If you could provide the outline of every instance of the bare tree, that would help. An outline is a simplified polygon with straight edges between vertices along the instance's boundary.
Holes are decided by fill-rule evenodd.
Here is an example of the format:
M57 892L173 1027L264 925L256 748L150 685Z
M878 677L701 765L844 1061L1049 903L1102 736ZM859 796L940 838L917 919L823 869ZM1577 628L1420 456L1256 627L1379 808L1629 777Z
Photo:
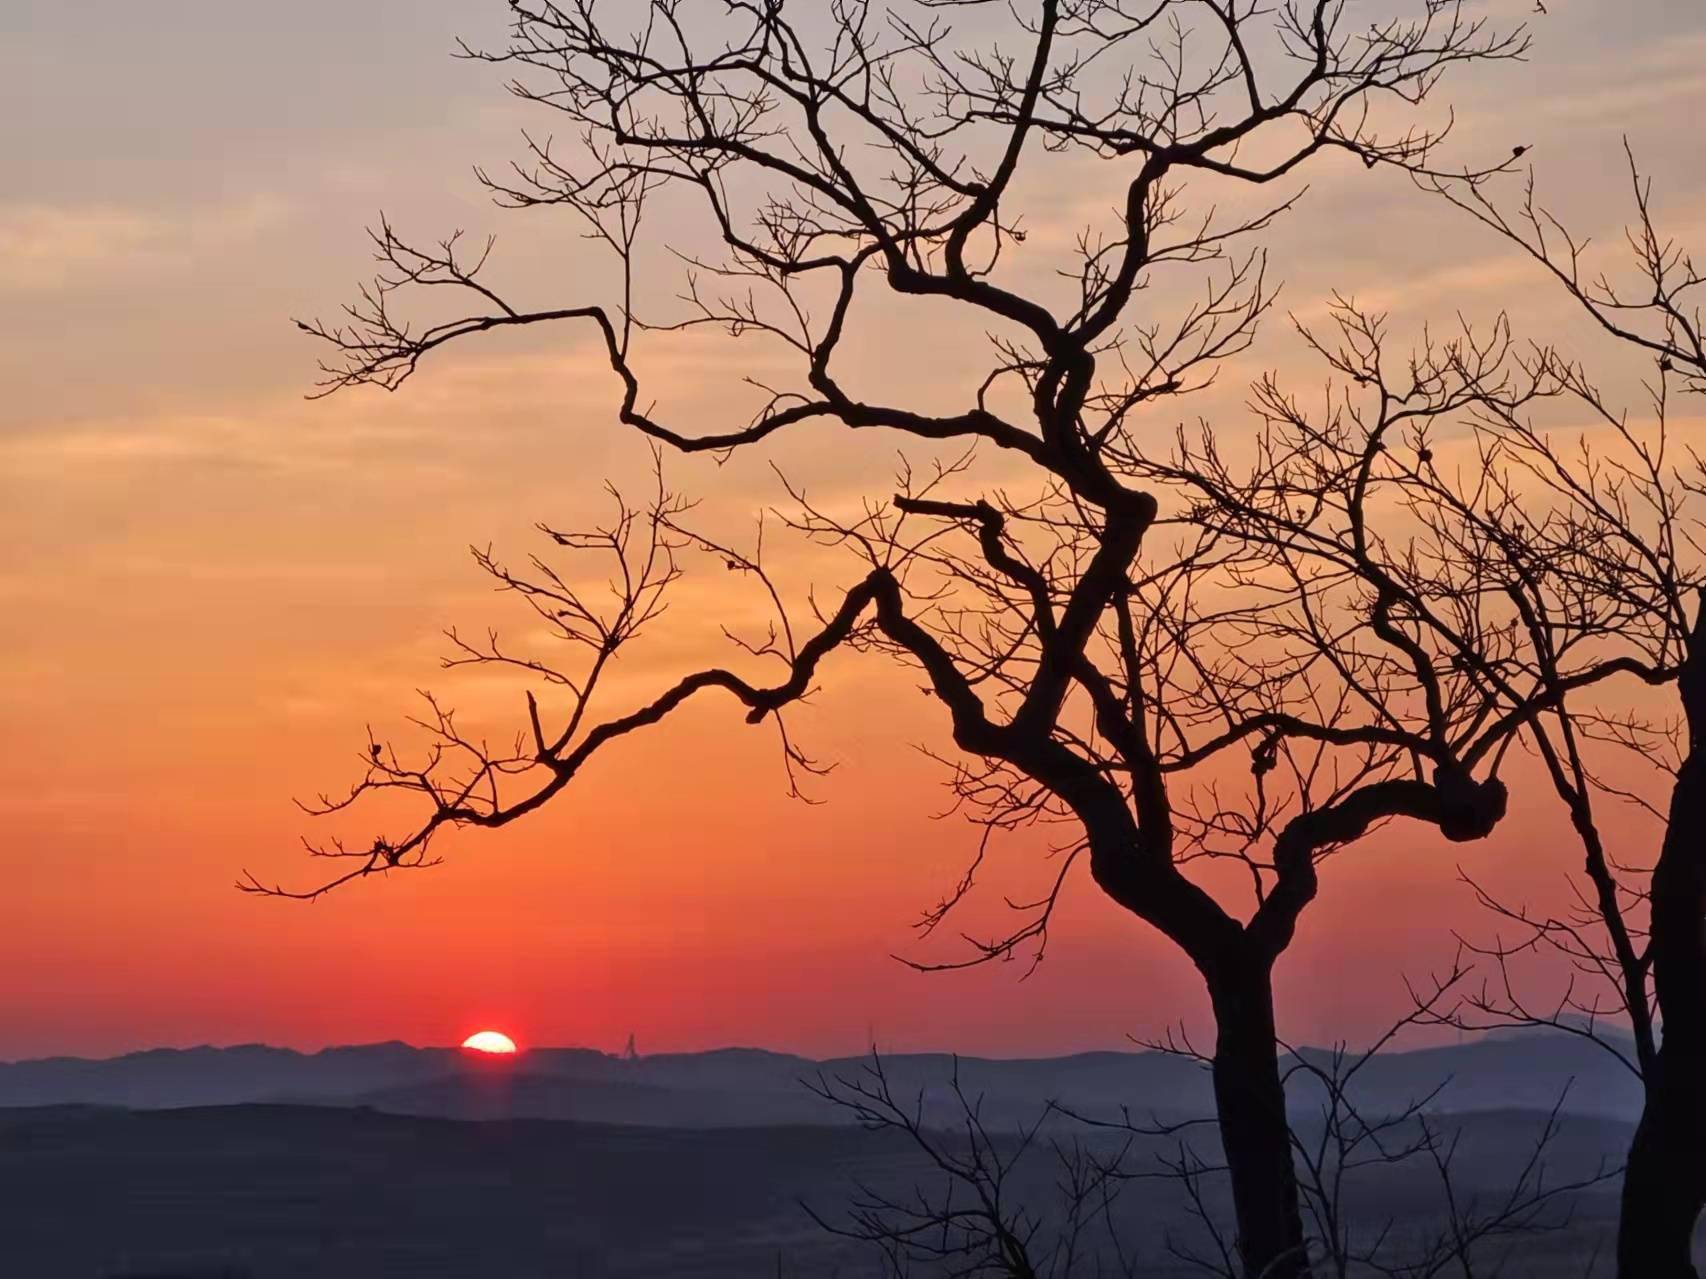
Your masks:
M1090 1276L1129 1279L1139 1273L1135 1244L1124 1235L1116 1207L1123 1191L1140 1175L1125 1167L1131 1140L1095 1147L1077 1135L1043 1132L1053 1113L1046 1106L1030 1125L1014 1132L993 1129L984 1121L981 1098L965 1091L956 1065L949 1086L955 1109L948 1123L927 1111L923 1092L910 1100L896 1093L878 1053L856 1075L820 1076L806 1086L869 1130L899 1133L924 1160L933 1175L904 1193L862 1184L844 1216L825 1216L807 1206L814 1221L833 1234L874 1247L888 1276L1004 1276L1010 1279L1065 1279ZM1038 1203L1038 1187L1023 1182L1018 1170L1039 1158L1048 1160L1048 1202Z
M1634 1041L1624 1060L1642 1079L1646 1104L1628 1162L1618 1250L1621 1275L1693 1278L1692 1241L1706 1193L1706 883L1706 573L1697 532L1706 477L1699 452L1671 422L1674 399L1706 394L1706 320L1700 304L1706 281L1685 247L1661 232L1650 185L1625 142L1636 218L1625 234L1633 271L1593 271L1586 242L1537 202L1532 171L1515 212L1505 212L1485 179L1430 177L1423 182L1538 262L1620 348L1651 359L1645 420L1615 407L1581 369L1570 370L1567 388L1603 442L1568 455L1530 422L1495 415L1488 427L1558 517L1505 534L1534 570L1526 590L1538 637L1553 625L1547 602L1562 595L1622 611L1625 629L1616 639L1636 652L1640 678L1674 692L1674 720L1637 705L1589 699L1570 689L1529 732L1581 841L1587 882L1580 913L1563 919L1533 915L1483 896L1487 904L1529 930L1515 945L1562 951L1589 983L1584 999L1569 991L1558 1009L1539 1012L1508 982L1471 1011L1518 1021L1567 1022L1591 1035L1607 1012L1628 1025ZM1660 820L1657 860L1648 866L1625 834L1611 850L1593 804L1599 796L1628 801ZM1607 750L1672 775L1668 803L1650 802L1605 761ZM1542 677L1558 685L1563 667L1550 658Z
M1283 181L1323 151L1426 177L1440 136L1418 109L1449 67L1522 55L1524 36L1494 32L1453 0L1399 0L1371 12L1324 0L1146 1L835 0L800 18L781 0L653 0L640 6L515 0L510 47L472 55L515 69L514 91L580 135L570 154L541 139L508 177L487 179L501 203L562 208L619 257L626 285L620 306L519 304L498 293L456 236L419 248L384 223L373 234L382 273L340 323L303 326L333 347L323 387L400 386L435 349L479 332L562 321L593 326L622 388L619 420L672 449L723 454L807 423L889 431L953 451L853 520L795 502L793 531L849 552L861 575L820 608L790 610L763 557L698 535L666 490L591 538L546 531L558 548L610 552L619 566L608 608L544 559L522 573L482 557L584 659L578 667L457 639L457 661L517 665L554 695L505 747L470 738L434 704L424 722L437 743L422 762L370 741L366 777L332 811L377 792L405 792L424 804L418 824L363 847L320 847L352 868L316 889L431 861L433 837L449 827L501 827L551 802L595 753L711 689L733 695L751 722L781 725L837 648L877 650L916 670L950 722L956 798L990 832L1044 820L1068 825L1059 877L1008 934L977 944L974 961L1042 945L1061 882L1081 858L1108 897L1173 940L1203 974L1216 1020L1214 1084L1246 1274L1286 1277L1309 1268L1279 1071L1270 973L1316 889L1317 862L1392 816L1427 822L1453 841L1483 837L1504 812L1504 787L1491 772L1511 723L1491 713L1487 688L1452 691L1366 546L1309 632L1325 642L1304 661L1290 652L1299 624L1265 546L1252 565L1240 536L1163 513L1169 474L1151 465L1148 421L1158 403L1201 386L1249 341L1272 296L1261 251L1246 246L1294 197L1230 222L1187 211L1180 182L1189 175L1252 189ZM752 578L777 612L774 632L742 647L756 675L718 667L690 673L641 707L609 717L599 707L602 674L649 620L689 551L705 551ZM958 412L932 413L847 385L838 360L854 311L876 291L896 306L927 298L992 336L993 359L973 402ZM704 432L662 421L646 406L635 349L648 331L701 327L760 342L798 359L794 381L764 388L747 422ZM1111 227L1085 230L1059 266L1072 296L1053 306L1013 266L1027 240L1016 203L1015 174L1052 151L1105 161L1118 175L1121 198ZM636 314L634 282L645 202L667 188L692 199L722 244L721 258L691 261L685 317L653 321ZM1256 903L1246 919L1193 878L1193 867L1224 858L1247 867ZM1228 799L1210 785L1179 795L1173 777L1249 750L1250 794ZM461 299L470 309L417 329L399 314L400 299L415 291ZM976 448L1025 467L1030 489L1018 495L977 480ZM816 767L781 726L793 782ZM971 873L925 921L941 922L971 887ZM1181 305L1140 309L1168 281ZM1374 582L1373 620L1359 592Z
M1656 230L1647 182L1632 168L1639 222L1629 235L1637 268L1634 286L1585 275L1582 245L1534 203L1532 178L1520 216L1502 214L1485 178L1428 176L1421 180L1542 261L1617 343L1652 358L1648 413L1640 418L1616 407L1580 364L1554 348L1516 343L1505 320L1393 357L1383 318L1344 301L1327 336L1304 332L1343 383L1309 406L1269 378L1256 396L1266 422L1253 469L1224 465L1211 432L1183 442L1165 477L1203 494L1193 518L1251 549L1268 544L1268 566L1298 583L1293 629L1299 646L1337 662L1341 639L1316 619L1333 616L1330 590L1347 581L1371 590L1378 634L1383 611L1425 634L1462 683L1456 696L1427 695L1428 702L1475 725L1475 748L1503 752L1519 742L1537 756L1581 843L1586 880L1578 912L1561 916L1510 906L1479 890L1482 902L1525 930L1517 941L1480 947L1500 978L1448 1014L1453 1025L1546 1024L1582 1033L1617 1052L1641 1079L1648 1098L1624 1185L1618 1261L1623 1275L1692 1276L1691 1237L1706 1196L1706 1162L1699 1157L1706 1099L1698 1085L1706 1047L1706 858L1700 854L1700 740L1706 725L1706 696L1698 696L1704 566L1699 555L1696 503L1706 488L1700 455L1675 441L1671 400L1704 390L1698 274L1686 253ZM1664 839L1649 874L1636 850L1609 848L1596 804L1607 798L1632 802L1661 818ZM1550 1007L1538 1007L1509 980L1512 960L1537 949L1562 957L1578 977ZM1675 773L1669 806L1655 805L1617 774L1616 753ZM1629 695L1635 684L1676 691L1681 721L1667 723ZM1550 424L1585 420L1594 428L1567 447ZM1629 1027L1628 1047L1602 1033L1607 1016ZM1400 533L1394 540L1370 534L1378 519ZM1360 667L1342 668L1351 685L1368 682Z
M1524 1146L1501 1149L1514 1164L1491 1178L1485 1168L1464 1175L1459 1157L1473 1118L1450 1119L1437 1111L1449 1077L1400 1102L1371 1103L1361 1084L1369 1070L1409 1029L1440 1024L1475 970L1472 950L1461 946L1448 970L1420 989L1408 986L1411 1008L1355 1053L1341 1043L1328 1051L1285 1047L1284 1070L1310 1255L1316 1272L1342 1279L1359 1276L1425 1279L1503 1275L1545 1236L1571 1227L1576 1198L1617 1177L1621 1170L1601 1159L1591 1166L1572 1159L1561 1176L1553 1165L1570 1087L1566 1085ZM1134 1120L1129 1107L1115 1121L1090 1117L1057 1104L1053 1109L1090 1129L1126 1137L1117 1166L1126 1177L1161 1178L1179 1185L1207 1246L1168 1236L1168 1252L1197 1270L1230 1279L1238 1274L1235 1248L1222 1227L1214 1185L1227 1171L1215 1152L1194 1140L1199 1123ZM1134 1148L1159 1139L1173 1144L1156 1171L1143 1169ZM1150 1047L1210 1066L1184 1037L1170 1036ZM1583 1277L1594 1274L1601 1255L1597 1247L1581 1258ZM1394 1194L1399 1207L1376 1208Z
M1655 959L1657 870L1649 886L1629 882L1629 861L1608 854L1594 810L1594 797L1608 788L1584 759L1584 743L1610 744L1654 757L1665 730L1615 702L1622 678L1653 686L1682 685L1699 642L1694 602L1703 578L1678 515L1699 478L1679 473L1665 458L1663 404L1658 403L1657 445L1609 408L1579 367L1540 347L1517 353L1502 336L1490 348L1472 338L1409 356L1398 380L1381 357L1383 332L1379 319L1348 307L1338 317L1343 342L1328 357L1371 404L1365 413L1336 406L1312 416L1275 390L1268 397L1272 431L1263 452L1272 469L1249 478L1212 477L1211 517L1250 545L1269 536L1276 561L1299 581L1299 641L1329 653L1331 637L1315 624L1324 575L1308 577L1308 566L1338 559L1345 574L1354 571L1361 511L1378 502L1403 513L1418 533L1380 557L1401 607L1438 639L1475 694L1454 704L1482 729L1476 741L1501 752L1521 737L1537 752L1582 841L1593 919L1537 917L1482 898L1531 930L1516 948L1548 947L1610 985L1615 1003L1573 987L1551 1012L1535 1013L1510 989L1483 994L1452 1014L1453 1024L1480 1029L1493 1021L1547 1021L1599 1037L1594 1019L1619 1011L1635 1031L1630 1064L1643 1077L1651 1100L1659 1058L1646 982ZM1664 1228L1646 1219L1653 1205L1637 1155L1632 1155L1622 1232L1626 1274L1655 1273L1629 1261L1663 1235L1685 1252L1696 1212L1676 1207ZM1610 430L1611 449L1562 454L1532 415L1554 400L1590 408ZM1432 430L1444 422L1468 427L1472 445L1457 464L1438 460ZM1664 1179L1667 1197L1699 1173L1697 1156L1676 1149ZM1666 825L1667 848L1689 830L1673 802ZM1461 394L1415 396L1415 386L1444 378ZM1314 486L1328 505L1298 513L1297 497ZM1507 971L1513 948L1497 944L1482 951ZM1521 386L1514 396L1501 371L1514 363ZM1184 464L1207 477L1201 448Z
M1584 708L1630 678L1659 686L1677 679L1689 651L1694 570L1679 563L1675 513L1684 487L1606 405L1580 368L1552 349L1517 344L1505 319L1394 353L1384 318L1341 299L1326 331L1298 329L1340 380L1317 401L1304 401L1271 375L1255 389L1262 422L1251 464L1229 462L1212 428L1182 435L1172 460L1144 463L1154 483L1198 496L1183 520L1242 548L1237 569L1251 586L1267 585L1283 600L1260 617L1260 640L1283 639L1285 678L1294 683L1323 668L1383 726L1413 734L1415 758L1436 764L1435 793L1450 785L1468 792L1475 767L1493 769L1518 741L1534 745L1585 840L1595 903L1612 902L1611 946L1598 970L1641 1000L1646 960L1622 911L1640 896L1618 886L1592 820L1591 779L1580 756ZM1560 458L1536 417L1585 403L1621 433L1629 459ZM1595 726L1646 747L1638 720L1598 717ZM1548 938L1586 960L1581 938L1554 927ZM1456 839L1487 833L1485 822L1442 831ZM1276 862L1300 818L1278 829ZM1411 778L1389 777L1361 789L1410 784Z
M1568 1085L1545 1116L1513 1174L1497 1190L1470 1189L1456 1173L1464 1129L1461 1121L1450 1131L1433 1110L1449 1080L1393 1109L1374 1113L1357 1096L1359 1076L1409 1028L1435 1023L1472 970L1461 950L1448 972L1421 991L1412 990L1413 1007L1361 1053L1350 1053L1341 1045L1325 1056L1293 1051L1287 1082L1305 1081L1320 1100L1314 1131L1296 1136L1305 1199L1321 1253L1320 1269L1341 1279L1361 1273L1413 1279L1499 1274L1509 1259L1532 1246L1535 1236L1568 1227L1572 1199L1618 1175L1604 1163L1557 1178L1549 1175L1548 1158L1559 1135ZM1417 1163L1431 1170L1438 1196L1437 1227L1405 1231L1392 1221L1356 1221L1352 1195L1360 1180ZM1582 1275L1592 1275L1597 1256L1584 1257Z
M1158 1249L1191 1269L1231 1279L1241 1273L1235 1241L1226 1233L1225 1164L1212 1139L1213 1121L1147 1119L1129 1102L1117 1116L1090 1115L1053 1099L1026 1122L990 1123L982 1096L966 1090L956 1063L944 1097L899 1093L881 1056L855 1070L807 1080L807 1087L868 1130L896 1134L925 1170L908 1188L862 1181L844 1211L806 1210L826 1231L873 1247L886 1275L901 1276L1135 1276L1151 1272ZM1363 1073L1408 1029L1438 1019L1473 971L1462 951L1447 973L1413 996L1414 1006L1360 1052L1287 1050L1285 1069L1295 1113L1293 1137L1307 1222L1309 1255L1318 1274L1403 1279L1473 1278L1505 1273L1545 1236L1570 1228L1576 1199L1619 1175L1618 1167L1565 1158L1562 1173L1555 1165L1568 1087L1537 1121L1525 1147L1501 1150L1500 1172L1463 1171L1465 1121L1441 1117L1434 1109L1449 1080L1400 1104L1372 1108L1360 1092ZM1200 1238L1188 1237L1162 1215L1177 1195ZM1176 1039L1158 1047L1212 1069L1212 1061ZM1583 1277L1596 1272L1598 1249L1580 1257ZM1141 1186L1147 1214L1131 1210ZM1405 1220L1381 1204L1395 1199Z

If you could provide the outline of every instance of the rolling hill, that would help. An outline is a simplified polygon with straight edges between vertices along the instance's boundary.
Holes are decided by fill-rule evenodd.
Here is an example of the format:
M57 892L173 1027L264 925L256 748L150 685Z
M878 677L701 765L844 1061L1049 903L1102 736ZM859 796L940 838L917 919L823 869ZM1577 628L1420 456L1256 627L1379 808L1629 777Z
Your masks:
M0 1107L94 1104L143 1109L270 1102L365 1107L422 1117L566 1119L678 1128L845 1122L846 1115L808 1092L804 1079L858 1073L867 1063L857 1058L822 1061L746 1048L624 1059L585 1049L538 1048L512 1059L387 1043L303 1053L262 1046L154 1050L105 1060L58 1058L0 1064ZM1356 1095L1360 1106L1389 1112L1438 1090L1428 1108L1440 1112L1550 1108L1564 1093L1570 1113L1629 1121L1638 1118L1640 1095L1636 1081L1608 1052L1575 1036L1551 1033L1495 1035L1457 1046L1381 1055L1361 1071ZM949 1084L957 1070L964 1091L983 1098L987 1122L1008 1128L1032 1121L1051 1100L1088 1114L1110 1116L1127 1106L1136 1114L1178 1118L1205 1114L1211 1106L1207 1074L1194 1062L1156 1052L1104 1052L1033 1060L957 1059L941 1054L899 1054L882 1059L897 1093L923 1093L928 1107L952 1114ZM1320 1094L1299 1078L1293 1104L1305 1115L1317 1108ZM1306 1048L1304 1056L1317 1061L1327 1054Z

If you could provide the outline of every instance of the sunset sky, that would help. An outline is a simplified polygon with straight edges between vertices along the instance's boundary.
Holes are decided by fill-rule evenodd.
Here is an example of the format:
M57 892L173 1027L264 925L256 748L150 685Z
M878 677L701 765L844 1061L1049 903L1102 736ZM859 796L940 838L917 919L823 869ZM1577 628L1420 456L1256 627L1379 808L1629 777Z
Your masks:
M470 542L525 556L535 520L573 525L599 513L604 479L633 482L649 463L644 442L614 422L618 391L591 330L559 329L461 344L392 397L366 389L308 402L318 351L289 321L332 312L371 271L363 230L382 209L406 232L498 234L497 277L539 306L610 300L610 270L562 220L492 209L470 168L505 164L536 112L506 97L495 69L450 58L455 38L497 43L505 7L494 0L296 0L291 4L13 0L0 9L0 316L0 864L0 1058L258 1040L300 1047L389 1039L444 1045L489 1025L528 1043L664 1050L750 1044L821 1054L928 1047L1014 1055L1109 1047L1203 1018L1197 978L1169 946L1074 879L1045 964L919 975L892 956L953 958L950 938L920 949L910 925L962 872L976 833L940 812L942 771L914 748L941 739L941 723L908 678L868 658L841 658L793 727L836 768L810 807L787 800L771 731L746 729L728 702L711 700L605 755L547 813L500 833L456 836L441 868L365 882L311 905L243 897L232 886L245 868L269 881L308 882L302 835L373 837L365 818L321 831L291 803L357 777L366 732L399 729L423 687L504 735L520 720L517 686L438 670L444 630L524 622L470 564ZM1530 146L1541 196L1577 228L1614 243L1628 211L1621 146L1625 134L1650 172L1665 229L1706 247L1706 179L1696 122L1706 116L1706 41L1696 0L1487 2L1505 22L1532 21L1533 56L1447 81L1466 163ZM1283 1034L1294 1042L1363 1037L1403 1005L1403 982L1450 957L1452 929L1486 935L1456 867L1535 900L1560 900L1572 845L1550 792L1528 787L1493 840L1463 847L1396 826L1334 863L1279 975ZM1333 288L1390 311L1397 332L1510 310L1521 334L1575 344L1632 403L1639 391L1525 261L1397 176L1330 159L1308 171L1309 194L1266 238L1285 310L1316 317ZM894 449L867 436L855 451L822 427L733 459L669 458L669 478L736 534L779 493L772 463L829 502L888 492ZM692 666L729 657L719 627L761 616L748 591L708 568L687 579L667 625L624 661L613 696L637 701ZM847 367L899 400L960 405L974 368L918 308L861 329ZM640 363L662 412L694 428L744 422L753 402L722 346L694 337L648 345ZM1038 255L1103 214L1121 184L1115 168L1043 169L1020 192ZM1235 435L1249 381L1271 366L1320 380L1279 316L1214 388L1157 426L1200 413ZM1038 840L1001 843L988 884L963 923L981 933L1047 875ZM792 571L832 589L853 570L799 562ZM664 310L678 279L662 273L645 287Z

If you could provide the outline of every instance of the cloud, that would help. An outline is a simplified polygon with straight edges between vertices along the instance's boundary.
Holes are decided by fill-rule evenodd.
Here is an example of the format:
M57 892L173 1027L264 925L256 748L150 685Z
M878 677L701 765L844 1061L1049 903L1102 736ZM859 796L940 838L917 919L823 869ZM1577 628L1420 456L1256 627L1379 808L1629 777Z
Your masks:
M79 275L96 275L156 248L169 227L163 220L120 208L59 209L47 206L0 207L0 288L11 290L57 289Z
M110 283L112 276L180 264L200 254L250 242L286 219L290 207L271 195L254 196L169 215L143 209L112 205L59 206L35 203L0 204L0 291L22 292L55 291L97 280Z
M590 325L542 326L528 337L468 342L436 354L398 396L359 387L322 400L303 400L312 383L306 371L293 389L185 398L179 403L67 418L20 413L0 436L0 477L52 479L134 475L146 470L220 467L324 477L337 470L405 487L429 475L486 475L489 485L521 483L529 492L555 487L546 477L553 465L596 475L645 467L644 438L616 421L623 391L601 340ZM645 351L635 353L646 402L660 419L687 432L724 430L745 424L762 397L741 375L779 384L799 368L760 346L739 347L732 363L728 338L707 333L645 335ZM885 450L876 465L886 482L894 456ZM820 428L805 426L792 434L821 439ZM761 468L767 494L774 486L767 470Z

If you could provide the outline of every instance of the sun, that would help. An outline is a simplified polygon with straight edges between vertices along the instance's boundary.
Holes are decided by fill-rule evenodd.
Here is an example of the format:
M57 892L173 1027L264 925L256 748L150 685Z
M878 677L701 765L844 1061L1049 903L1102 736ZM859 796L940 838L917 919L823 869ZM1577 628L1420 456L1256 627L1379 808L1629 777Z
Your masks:
M471 1035L463 1041L461 1048L487 1054L502 1055L515 1054L517 1050L516 1043L508 1036L495 1030L484 1030Z

